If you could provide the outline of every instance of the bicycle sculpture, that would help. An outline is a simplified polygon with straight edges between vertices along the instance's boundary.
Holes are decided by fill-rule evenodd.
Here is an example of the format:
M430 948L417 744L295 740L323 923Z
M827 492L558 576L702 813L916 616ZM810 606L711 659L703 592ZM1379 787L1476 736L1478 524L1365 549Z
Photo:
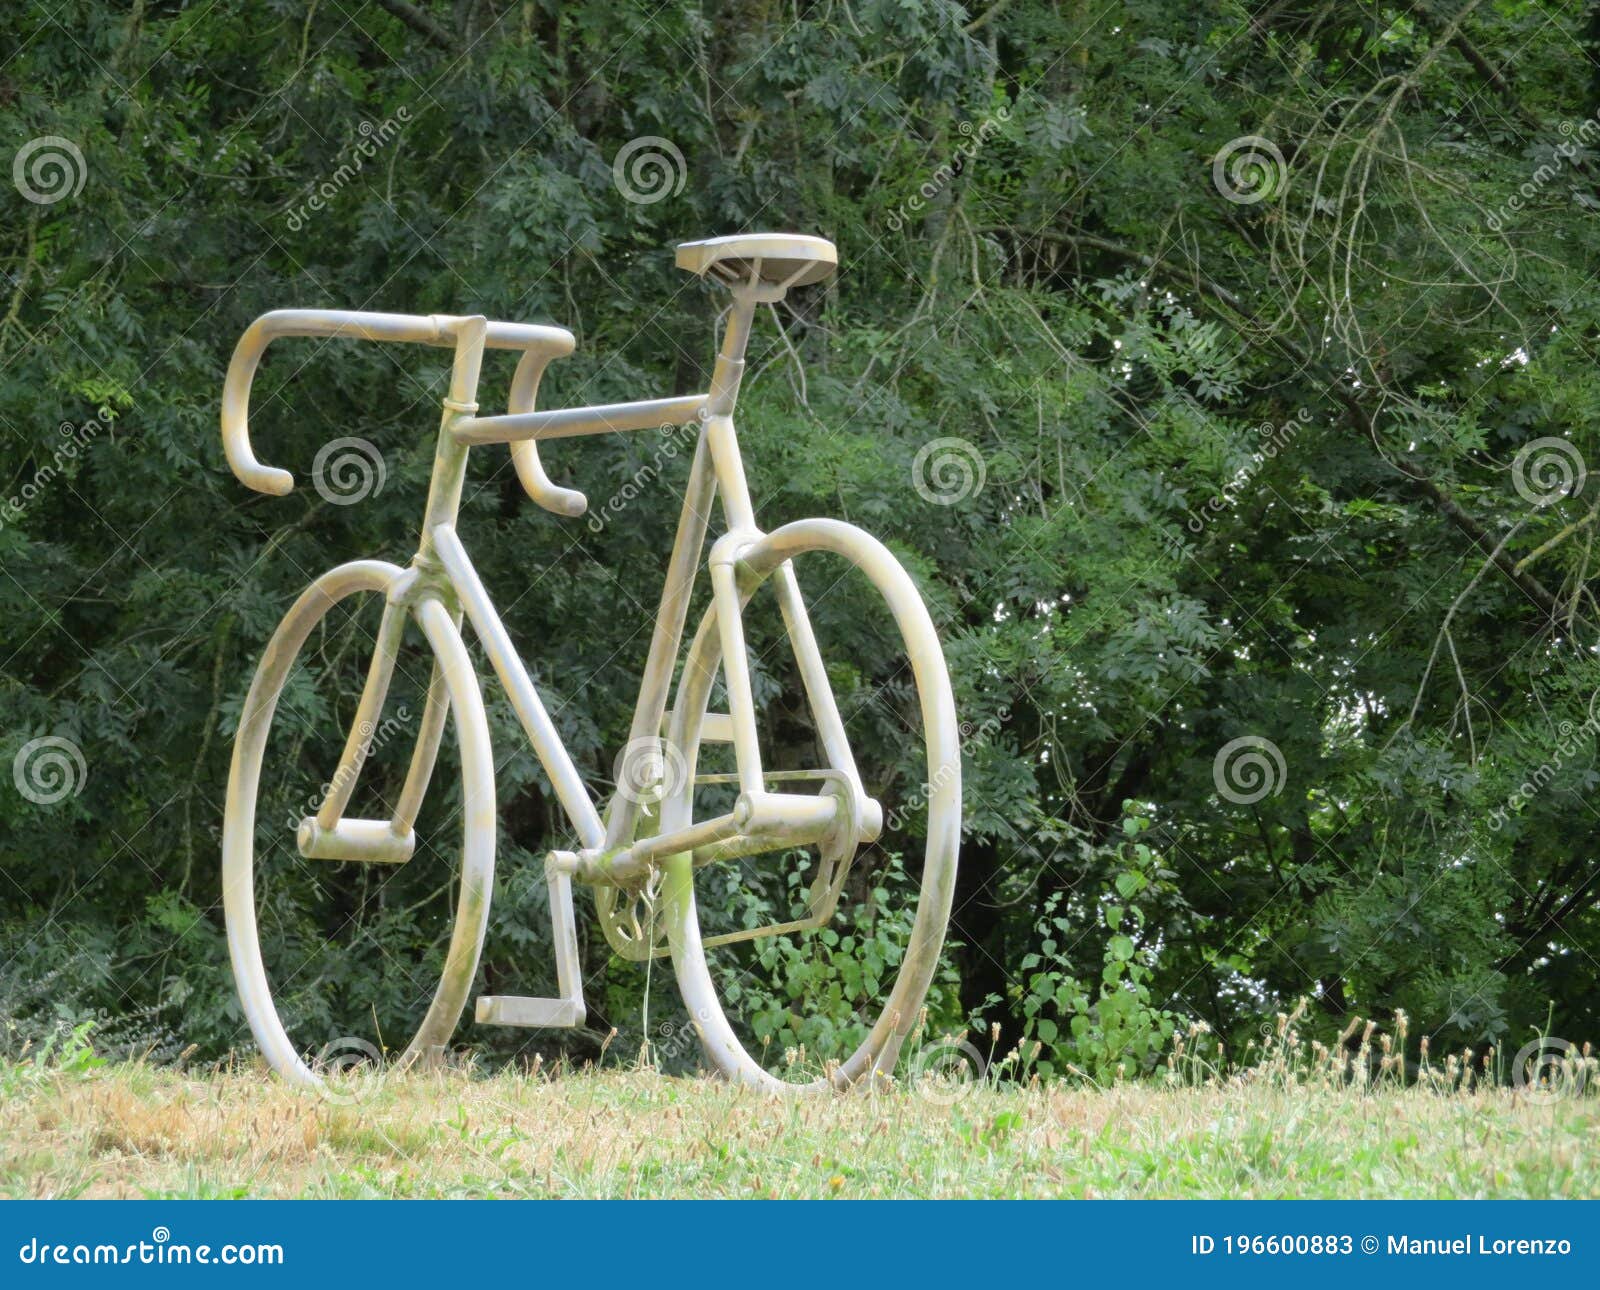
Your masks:
M228 462L238 479L253 490L282 497L294 486L290 473L260 464L251 448L247 416L251 382L265 347L280 336L340 337L452 347L453 363L418 549L408 568L360 558L318 576L294 602L266 646L240 717L230 775L223 843L225 913L233 973L252 1032L271 1066L296 1084L322 1083L287 1036L268 984L258 927L256 849L285 824L256 816L267 739L287 678L313 631L338 602L365 592L382 598L383 608L355 715L321 804L294 829L295 860L407 863L448 717L453 717L460 764L462 849L454 920L432 1003L399 1059L402 1064L443 1051L474 983L487 923L496 850L495 769L480 684L459 629L464 614L480 642L577 837L577 850L551 852L545 860L559 997L479 996L476 1021L528 1027L580 1027L586 1016L574 915L573 880L593 886L597 918L612 949L635 962L670 953L685 1005L712 1064L730 1078L767 1088L846 1087L875 1072L890 1072L927 996L950 916L960 830L960 756L951 688L936 631L911 579L886 548L860 529L834 519L802 519L766 533L758 529L732 421L754 312L796 286L825 280L837 265L834 245L817 237L768 233L686 243L677 248L678 266L729 287L733 297L708 393L552 411L532 410L543 368L574 349L573 335L560 328L455 317L290 309L264 314L239 339L226 378L220 423ZM584 495L552 484L537 454L539 440L697 424L700 428L631 726L632 764L623 765L603 813L593 802L456 531L469 446L509 443L519 481L533 501L563 517L585 512ZM822 551L844 557L874 586L898 628L919 713L929 781L910 793L923 813L925 851L915 913L899 964L878 964L871 975L888 994L853 1053L826 1058L823 1076L792 1083L749 1052L725 1013L707 950L721 944L827 926L859 849L880 837L884 811L865 790L795 571L797 559ZM765 762L743 615L760 586L770 583L801 678L821 765L773 771ZM387 819L344 815L379 724L408 618L420 628L433 663L409 768ZM705 936L696 899L696 871L733 861L809 854L813 866L803 918ZM485 349L521 350L504 415L478 415L477 390ZM677 665L714 497L726 522L709 551L710 603ZM703 749L731 743L732 773L696 773ZM719 674L727 711L707 710Z

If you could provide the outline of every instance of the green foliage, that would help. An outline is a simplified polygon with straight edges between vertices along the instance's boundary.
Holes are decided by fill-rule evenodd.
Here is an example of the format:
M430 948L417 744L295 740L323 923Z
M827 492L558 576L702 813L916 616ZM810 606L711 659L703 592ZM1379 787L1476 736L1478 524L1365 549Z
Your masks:
M1031 1059L1045 1075L1076 1071L1101 1080L1150 1072L1165 1051L1175 1028L1175 1013L1154 1003L1151 987L1158 958L1155 940L1159 929L1148 924L1143 903L1174 876L1149 845L1136 839L1151 827L1148 817L1132 812L1122 820L1126 840L1112 847L1114 878L1095 903L1101 925L1091 939L1075 921L1061 914L1061 893L1048 896L1033 930L1039 947L1022 957L1020 1000L1024 1039L1039 1044L1044 1055ZM1086 938L1099 943L1102 963L1098 976L1086 982L1070 970L1071 963L1084 961L1079 949Z
M812 938L779 937L758 941L754 969L727 985L725 996L731 1009L742 1012L757 1043L773 1054L841 1055L853 1051L877 1017L901 963L915 913L916 888L898 856L874 876L874 884L837 916L844 933L829 925ZM724 891L733 911L733 926L756 927L806 916L806 891L812 875L799 865L784 870L785 891L775 902L745 881ZM926 1029L962 1021L955 970L946 962L936 978L926 1003Z
M0 189L0 962L43 993L0 993L16 1036L127 1018L129 1046L219 1054L249 1041L231 987L216 865L228 749L250 669L285 607L315 572L355 556L409 557L446 375L439 353L328 342L275 346L252 395L259 448L303 482L284 500L245 493L224 467L216 404L232 341L261 312L284 304L484 314L571 326L581 347L544 378L545 407L703 389L717 301L672 268L673 242L743 229L793 227L835 239L842 273L760 324L744 385L742 441L762 524L839 514L882 535L910 567L941 625L965 727L966 840L939 1024L976 1013L1084 1068L1145 1067L1175 1018L1203 1022L1234 1053L1266 1015L1309 993L1318 1027L1404 1008L1443 1045L1487 1044L1542 1026L1577 1037L1600 1025L1595 854L1595 483L1548 489L1553 451L1600 459L1594 143L1600 98L1590 17L1516 0L1447 17L1433 6L1135 2L1120 6L879 2L798 10L535 3L192 6L20 0L0 89L5 158L42 136L73 142L83 185L46 204ZM499 448L476 451L460 528L583 769L602 789L621 744L687 453L662 461L652 435L550 445L550 472L600 505L652 469L651 486L595 529L532 508ZM358 1024L408 1034L443 940L455 844L448 793L429 807L426 855L385 882L329 868L314 890L263 864L269 959L282 966L293 1032L312 1048ZM551 974L537 857L570 839L504 700L490 699L503 834L485 980L497 992L543 992ZM857 757L890 812L914 795L891 648L823 578L806 583L843 692L873 696ZM275 735L272 827L329 772L324 738L360 687L364 629L332 625L287 695ZM878 950L866 939L766 960L753 999L774 1044L814 1041L849 1024ZM600 1011L571 1054L638 1050L646 979L592 935L581 948ZM386 485L357 506L327 505L306 482L317 448L350 433L380 445ZM650 204L626 200L611 173L622 146L654 134L683 154L683 187ZM38 738L68 739L84 757L81 790L44 803L12 791L15 759ZM1217 754L1244 739L1271 742L1267 792L1222 790ZM928 500L926 447L960 439L974 484L948 505ZM858 913L902 880L880 853L847 898ZM399 748L363 782L359 803L391 797L404 764ZM771 666L758 674L780 744L786 682ZM486 407L510 378L499 354L486 363ZM753 891L764 912L791 903L782 881ZM649 1016L671 1007L667 974L653 975ZM462 1032L502 1058L522 1039ZM867 922L897 936L893 899Z

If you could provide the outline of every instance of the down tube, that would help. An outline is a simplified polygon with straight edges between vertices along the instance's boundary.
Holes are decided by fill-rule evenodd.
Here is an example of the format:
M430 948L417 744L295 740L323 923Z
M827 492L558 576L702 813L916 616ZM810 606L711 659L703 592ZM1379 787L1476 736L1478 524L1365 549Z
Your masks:
M585 848L599 847L605 834L599 816L569 755L453 527L439 524L431 530L436 552L474 628L565 811Z

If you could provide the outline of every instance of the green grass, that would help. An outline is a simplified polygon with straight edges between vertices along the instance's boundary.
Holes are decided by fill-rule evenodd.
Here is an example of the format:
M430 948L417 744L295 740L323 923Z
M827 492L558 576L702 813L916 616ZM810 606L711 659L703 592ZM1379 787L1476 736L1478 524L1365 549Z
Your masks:
M1600 1165L1592 1148L1600 1127L1600 1098L1530 1100L1508 1089L1458 1093L1392 1086L1376 1089L1243 1077L1188 1088L1147 1085L888 1088L875 1094L776 1101L708 1081L620 1071L474 1077L456 1073L348 1078L337 1086L352 1101L333 1103L252 1071L197 1076L136 1064L67 1071L26 1066L0 1070L0 1194L13 1197L659 1197L1543 1197L1600 1195Z

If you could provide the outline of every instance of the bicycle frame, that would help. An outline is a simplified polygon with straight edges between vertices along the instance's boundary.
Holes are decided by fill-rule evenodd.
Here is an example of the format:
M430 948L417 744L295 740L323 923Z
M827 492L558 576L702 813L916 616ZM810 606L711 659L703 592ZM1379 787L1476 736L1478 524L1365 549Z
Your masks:
M745 561L765 535L757 527L733 421L754 309L770 289L753 282L736 289L708 394L541 412L531 408L541 369L558 345L542 329L490 323L481 317L427 319L428 328L387 323L391 335L376 335L368 315L344 315L333 325L280 313L277 335L322 324L321 333L455 344L450 388L444 404L419 548L409 567L391 580L363 692L327 795L299 832L299 850L309 858L403 863L414 849L414 823L438 754L449 706L437 659L417 743L396 807L389 821L343 819L391 682L407 613L468 618L579 840L578 852L553 852L546 862L560 999L480 997L477 1020L569 1027L584 1017L570 880L620 887L641 884L664 859L687 852L719 859L829 841L854 848L881 831L882 810L865 794L792 566L785 559L769 571L837 792L803 795L766 791L741 613L759 575ZM659 833L637 840L642 803L628 792L613 792L603 817L591 798L456 531L470 445L510 443L524 484L548 509L581 514L585 499L548 483L534 446L541 439L701 423L630 731L629 748L658 745L715 496L722 501L726 531L712 546L708 563L729 713L708 715L704 738L733 744L739 796L732 812L692 825L693 764L684 766L688 787L662 815ZM479 417L476 400L483 353L491 342L509 346L531 339L514 381L507 414ZM817 925L809 920L755 933ZM242 464L270 474L251 458Z

